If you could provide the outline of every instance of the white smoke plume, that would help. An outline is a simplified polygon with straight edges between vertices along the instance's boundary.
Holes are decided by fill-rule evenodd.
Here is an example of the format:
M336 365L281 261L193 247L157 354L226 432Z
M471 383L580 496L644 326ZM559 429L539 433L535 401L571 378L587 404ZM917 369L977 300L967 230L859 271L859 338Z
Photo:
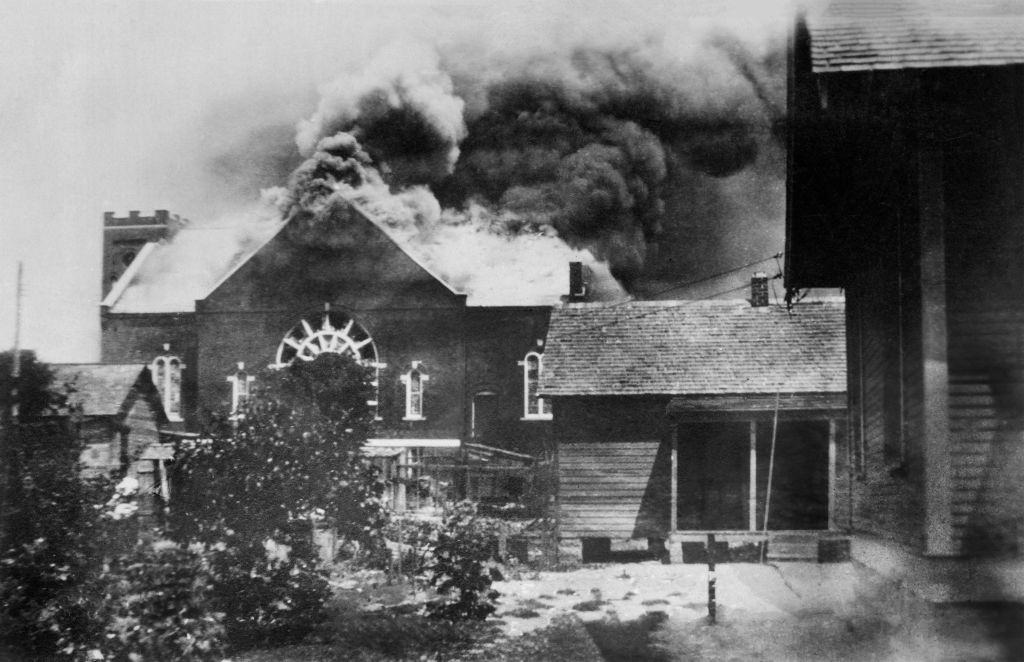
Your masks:
M363 64L322 85L316 109L296 126L296 164L284 188L273 193L295 240L326 247L347 241L337 219L318 224L316 218L341 198L356 205L467 293L484 291L498 260L512 272L547 273L540 263L562 271L569 260L583 259L599 274L610 274L629 290L644 293L643 279L680 278L699 265L710 270L735 259L736 244L714 238L759 237L780 224L783 173L780 136L784 127L785 31L710 18L668 19L674 31L647 20L639 30L634 17L620 22L553 22L543 30L514 28L497 40L501 28L457 32L432 41L400 39ZM621 297L618 285L598 289ZM522 254L522 269L512 265Z

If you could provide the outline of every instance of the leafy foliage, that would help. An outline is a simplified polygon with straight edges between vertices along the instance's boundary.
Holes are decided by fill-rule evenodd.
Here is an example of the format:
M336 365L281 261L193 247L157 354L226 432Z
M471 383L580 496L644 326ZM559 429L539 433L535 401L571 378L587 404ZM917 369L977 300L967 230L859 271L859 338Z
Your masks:
M213 603L216 609L226 613L225 624L230 641L238 648L248 648L270 642L276 645L298 641L316 625L316 616L330 596L330 588L323 574L311 559L312 553L291 549L287 555L269 555L262 545L233 544L211 552L213 586Z
M329 594L325 570L320 567L310 537L313 522L334 526L342 537L372 551L384 546L380 534L387 516L382 503L383 483L361 452L374 416L366 402L372 397L371 372L347 356L325 353L312 362L297 361L289 367L264 372L257 380L258 388L234 420L224 418L215 423L207 440L182 449L176 463L176 506L173 512L173 534L181 541L203 544L210 550L214 587L214 606L226 614L225 624L230 641L240 648L272 640L276 643L300 639L316 624Z
M3 510L0 531L0 631L5 641L33 652L46 652L54 649L59 638L51 626L56 624L48 617L50 608L87 580L93 570L99 547L104 541L99 513L92 505L102 502L105 492L101 483L80 481L78 470L79 445L60 420L39 418L50 406L59 404L59 397L50 394L51 373L45 365L38 363L29 351L22 354L18 400L21 404L19 425L15 426L9 417L13 383L9 374L12 358L10 353L0 354L0 402L3 406ZM77 637L85 638L92 625L86 615L68 607L59 614L61 631L74 631Z
M157 544L140 544L128 553L117 556L107 563L87 591L78 591L79 607L88 606L94 620L103 626L95 629L91 639L77 645L79 656L94 657L98 653L108 660L188 660L197 662L222 659L224 650L223 614L212 608L212 577L201 553L170 543ZM63 649L66 653L76 642L69 639Z
M223 419L214 424L209 441L184 449L176 463L177 500L175 530L181 538L211 543L223 540L227 534L248 541L272 540L291 545L294 521L316 515L338 530L341 536L371 545L380 543L373 532L381 530L385 516L382 500L383 484L361 453L374 416L366 402L372 398L369 370L346 356L325 353L312 362L297 361L288 367L263 373L257 381L258 389L235 422Z
M475 505L467 501L452 505L446 510L432 546L432 555L426 567L429 583L442 596L454 595L454 600L449 599L429 606L431 616L452 620L469 619L482 620L494 612L499 593L492 588L493 581L502 579L497 560L497 544L500 523L478 516Z
M215 660L222 648L223 629L206 601L208 585L206 568L198 554L174 546L155 549L149 545L134 545L137 534L128 479L115 490L110 479L82 480L78 461L82 450L69 425L75 418L42 417L48 409L59 410L63 404L61 387L49 384L50 371L29 355L23 357L19 399L22 404L20 425L4 427L5 476L3 525L0 529L0 632L9 646L43 658L95 659L96 654L112 660L145 659ZM0 364L10 366L10 355L0 355ZM3 387L5 397L9 392L9 380Z
M16 388L21 420L36 420L45 410L62 405L64 400L60 390L52 390L53 373L47 364L39 362L33 351L21 351L19 376L16 381L12 376L14 352L0 352L0 407L4 408L2 414L5 418L9 412L13 394Z

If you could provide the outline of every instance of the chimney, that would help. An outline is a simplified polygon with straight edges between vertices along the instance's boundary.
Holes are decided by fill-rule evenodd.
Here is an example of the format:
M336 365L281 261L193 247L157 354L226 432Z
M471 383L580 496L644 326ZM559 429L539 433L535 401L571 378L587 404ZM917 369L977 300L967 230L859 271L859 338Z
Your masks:
M587 285L588 275L582 262L569 262L569 291L568 302L580 302L587 300Z
M768 275L764 272L755 272L751 279L751 297L750 302L752 306L757 308L768 306L769 302L768 287Z

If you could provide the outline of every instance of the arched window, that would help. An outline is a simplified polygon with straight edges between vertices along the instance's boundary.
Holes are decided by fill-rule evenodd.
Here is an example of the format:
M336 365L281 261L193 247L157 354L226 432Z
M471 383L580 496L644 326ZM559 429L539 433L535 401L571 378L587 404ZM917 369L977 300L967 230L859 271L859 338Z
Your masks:
M413 361L410 370L400 378L405 385L406 395L406 413L403 420L424 420L424 398L425 384L430 378L419 361Z
M387 366L379 361L376 347L369 333L353 319L342 313L328 310L318 315L304 318L287 333L278 347L274 367L282 367L290 364L297 359L311 361L323 353L336 353L350 356L359 362L375 369L375 378L372 383L376 397L366 403L374 410L375 419L380 420L379 411L379 397L380 371Z
M226 378L228 382L232 384L231 409L231 414L236 415L239 409L248 400L251 393L252 385L255 380L255 376L246 372L244 362L239 362L235 373Z
M291 363L296 359L311 361L322 353L346 354L368 365L377 363L377 352L371 336L364 328L349 317L341 313L327 311L318 316L303 319L286 334L279 346L276 357L276 365L280 367Z
M151 365L151 373L153 381L160 395L165 412L170 421L181 421L181 373L185 366L178 357L168 353L155 358ZM169 352L170 346L165 343L164 351Z
M540 381L543 368L543 354L530 350L519 364L523 367L523 383L524 419L547 420L552 418L550 403L539 395Z

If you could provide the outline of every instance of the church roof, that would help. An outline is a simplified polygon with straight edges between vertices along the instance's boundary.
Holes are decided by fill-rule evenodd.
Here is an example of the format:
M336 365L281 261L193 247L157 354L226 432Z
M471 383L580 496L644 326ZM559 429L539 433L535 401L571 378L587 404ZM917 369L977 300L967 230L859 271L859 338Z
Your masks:
M791 313L781 306L752 307L746 300L650 301L615 304L569 304L553 309L545 349L541 393L550 396L602 395L691 395L712 394L839 393L846 391L844 303L834 300L797 304Z
M54 375L54 384L59 388L66 384L70 386L72 390L68 397L68 404L81 408L82 413L87 416L112 416L123 413L128 398L139 381L146 366L139 364L52 364Z
M1024 63L1024 5L1017 0L833 0L806 14L806 21L811 40L812 67L816 73L874 70L966 66L994 66Z
M531 236L503 237L488 232L458 231L443 227L427 240L407 229L392 227L361 207L349 202L366 219L436 280L455 294L466 294L468 306L513 306L556 305L568 291L568 261L586 262L603 289L598 295L617 300L625 298L625 294L611 276L605 263L596 261L588 251L574 251L554 237ZM221 226L194 224L182 229L172 241L146 244L101 304L114 313L168 313L195 312L195 301L204 299L235 273L280 232L286 223L264 221L252 224L238 223Z

